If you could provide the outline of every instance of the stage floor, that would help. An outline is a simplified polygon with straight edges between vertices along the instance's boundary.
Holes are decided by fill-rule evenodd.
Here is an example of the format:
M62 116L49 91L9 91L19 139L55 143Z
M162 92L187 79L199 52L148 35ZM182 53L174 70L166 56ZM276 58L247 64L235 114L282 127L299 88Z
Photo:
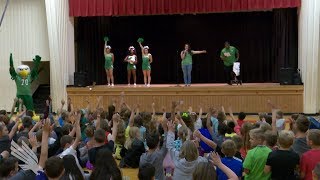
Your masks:
M202 83L200 84L193 84L189 87L185 87L184 84L152 84L150 85L152 86L148 87L142 84L137 84L135 87L132 83L129 87L127 84L122 84L116 85L113 87L105 85L97 85L93 87L97 88L178 88L184 87L182 88L194 88L201 87L199 88L208 87L236 87L234 86L241 87L263 87L278 86L282 86L278 83L243 83L242 85L238 85L234 84L233 85L229 85L225 83L214 83L208 84ZM87 88L91 87L93 86L89 86Z
M142 110L150 111L152 102L155 101L156 105L156 111L160 113L163 105L169 108L172 101L175 100L179 100L184 102L184 110L187 110L190 105L195 109L200 103L205 108L212 106L219 107L223 105L224 107L232 106L235 112L243 111L248 113L271 112L266 103L268 99L275 103L281 105L285 113L298 113L303 111L303 85L281 85L277 83L245 83L242 85L212 84L193 84L189 87L185 87L184 85L168 84L152 84L150 88L140 84L136 86L120 85L116 85L113 87L109 87L106 85L100 85L85 87L68 87L67 90L68 96L73 100L75 107L85 107L85 99L90 99L90 101L96 103L96 98L99 96L103 96L103 104L105 108L110 104L112 98L118 97L122 91L126 93L126 102L131 105L134 104L140 104Z

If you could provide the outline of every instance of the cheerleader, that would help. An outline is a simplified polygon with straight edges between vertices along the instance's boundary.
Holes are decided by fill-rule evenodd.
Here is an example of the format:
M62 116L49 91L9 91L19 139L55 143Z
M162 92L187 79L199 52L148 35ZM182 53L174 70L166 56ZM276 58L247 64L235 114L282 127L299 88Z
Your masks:
M144 78L144 82L145 86L146 86L150 87L151 77L151 64L153 60L152 56L149 52L149 47L147 46L142 46L142 44L143 43L139 42L140 48L141 46L142 56L142 69Z
M132 46L130 46L129 49L129 56L128 54L124 60L124 61L128 63L127 66L127 70L128 76L127 74L128 80L128 86L130 86L131 74L133 75L134 85L135 87L136 85L136 65L138 61L137 60L136 51L135 53L135 48Z
M110 86L110 84L113 88L114 84L113 69L114 59L114 55L111 51L111 46L110 46L106 44L105 47L104 51L105 63L105 67L107 78L108 86ZM110 83L111 80L111 85Z

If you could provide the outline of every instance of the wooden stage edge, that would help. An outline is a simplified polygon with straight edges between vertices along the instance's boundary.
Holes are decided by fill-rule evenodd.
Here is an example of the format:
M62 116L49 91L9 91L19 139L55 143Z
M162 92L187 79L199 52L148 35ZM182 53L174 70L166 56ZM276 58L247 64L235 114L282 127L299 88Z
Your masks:
M140 104L141 108L141 111L151 111L151 105L154 100L156 104L156 111L161 112L162 106L167 107L168 112L171 102L174 100L180 100L184 101L182 109L187 110L189 106L192 106L195 111L198 111L198 105L201 104L206 112L207 107L212 106L218 107L223 105L224 107L232 106L234 112L238 112L242 111L247 113L270 112L270 110L266 103L269 100L278 105L279 105L284 113L301 113L303 110L303 93L304 89L303 85L280 85L276 83L246 83L241 86L222 84L192 84L191 87L178 86L174 84L151 85L151 87L146 87L143 85L132 86L122 85L117 85L113 87L109 87L105 85L99 85L92 87L67 87L67 91L68 95L72 100L75 107L86 107L85 99L89 99L95 106L97 96L102 96L105 110L114 97L118 98L121 92L125 91L125 100L129 105L136 104Z

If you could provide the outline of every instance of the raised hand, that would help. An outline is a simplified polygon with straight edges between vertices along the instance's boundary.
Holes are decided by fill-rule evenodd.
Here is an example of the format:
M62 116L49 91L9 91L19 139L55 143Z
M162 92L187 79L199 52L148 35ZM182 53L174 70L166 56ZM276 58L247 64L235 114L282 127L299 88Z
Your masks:
M44 119L43 132L45 132L49 133L51 129L50 123L50 119L48 117L45 121Z
M178 102L177 101L173 101L171 107L173 108L171 109L175 109L178 105Z
M32 148L38 147L37 146L37 140L35 135L30 135L29 137L29 141Z
M173 123L169 121L168 121L167 125L168 129L168 131L173 132L175 132L175 127Z
M65 104L65 100L62 99L61 101L61 105L64 106Z
M165 117L161 122L162 127L165 132L169 131L168 130L168 121Z
M211 160L210 161L212 164L218 166L222 164L219 154L216 152L212 152L210 155Z

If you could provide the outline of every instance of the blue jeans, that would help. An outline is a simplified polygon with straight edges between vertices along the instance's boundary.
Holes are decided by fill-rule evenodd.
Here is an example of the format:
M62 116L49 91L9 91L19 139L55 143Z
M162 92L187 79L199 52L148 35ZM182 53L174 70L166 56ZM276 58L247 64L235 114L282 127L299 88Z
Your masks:
M185 85L190 85L191 83L191 78L192 64L188 65L182 65L182 69L184 77L184 81Z

